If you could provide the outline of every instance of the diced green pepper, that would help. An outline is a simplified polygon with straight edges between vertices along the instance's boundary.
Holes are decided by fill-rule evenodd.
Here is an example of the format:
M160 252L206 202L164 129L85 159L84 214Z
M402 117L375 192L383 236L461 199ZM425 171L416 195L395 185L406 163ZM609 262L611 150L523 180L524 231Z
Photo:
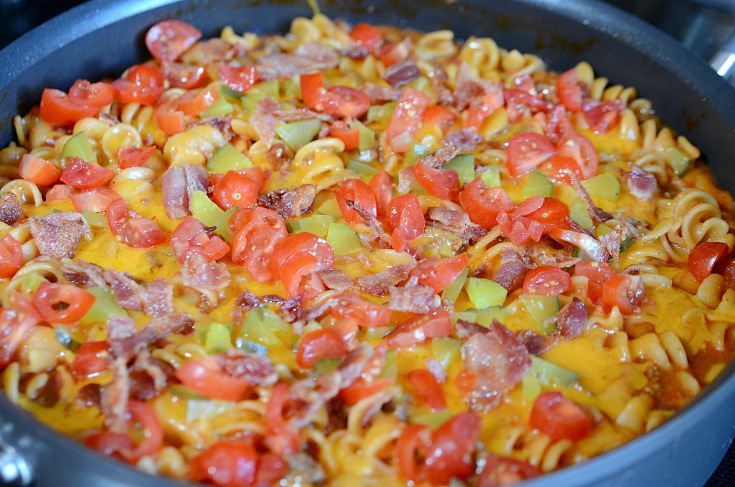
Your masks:
M429 86L429 81L426 77L422 76L410 82L408 85L419 91L424 92Z
M278 79L274 79L269 81L258 83L249 88L246 92L248 94L262 93L273 98L278 99L279 95L279 88L280 88Z
M232 347L231 332L226 326L216 322L211 324L207 332L205 344L205 352L211 355L223 353Z
M486 166L488 169L481 173L480 176L485 183L488 188L499 187L501 186L499 171L496 165L492 165L490 166Z
M31 274L25 277L24 277L20 284L20 292L29 292L34 293L38 288L42 282L48 282L47 279L38 274Z
M334 219L328 215L313 215L311 216L292 221L287 224L290 233L297 233L306 232L311 233L321 238L325 238L328 234L329 228Z
M106 217L88 209L85 209L82 211L82 215L92 228L109 228L108 221Z
M174 395L181 398L197 400L209 400L192 389L185 386L178 384L174 384L169 387L169 391Z
M445 409L432 413L427 413L410 416L409 421L414 424L420 424L428 426L433 430L435 430L440 426L450 419L451 415L450 409Z
M73 339L66 329L58 325L55 329L55 337L57 342L72 352L76 352L81 345L81 343Z
M380 170L376 168L370 163L351 159L346 168L355 172L359 175L366 178L371 178L376 175Z
M288 123L278 122L276 126L276 132L281 140L287 144L292 150L296 150L296 148L304 145L313 140L318 134L321 129L321 121L317 119L297 121Z
M245 93L240 92L233 89L226 85L221 85L217 87L218 95L225 97L229 103L234 103L239 102L244 95L245 97Z
M192 197L191 205L193 216L207 227L215 226L219 219L224 215L224 211L213 202L209 198L203 191L195 191Z
M195 337L199 343L204 344L206 343L208 333L211 327L216 322L210 321L197 321L194 326L194 331ZM231 335L233 331L233 324L234 323L230 322L225 324L220 324L221 326L225 326L230 334Z
M93 295L96 299L92 306L82 319L83 322L107 322L111 316L120 316L125 317L130 316L122 307L118 305L112 293L105 288L95 286L87 289L86 291Z
M477 310L471 309L463 311L455 311L452 316L452 323L455 324L460 319L465 321L472 322L477 322Z
M432 339L432 348L433 358L439 362L445 370L453 363L461 358L461 347L463 341L451 338L444 337Z
M267 355L268 351L267 347L263 345L241 337L237 337L235 340L235 344L236 348L243 350L249 353L261 355Z
M628 236L621 242L620 251L620 252L624 252L628 250L636 241L632 236Z
M356 119L349 123L350 129L358 128L360 136L358 149L361 151L365 150L371 147L375 144L376 138L375 132L364 125L358 120Z
M613 202L616 202L620 193L620 184L617 178L611 173L604 173L588 180L582 181L582 186L588 190L590 196Z
M692 161L681 151L675 147L669 147L663 151L663 156L670 164L675 174L680 177L684 175L688 171L691 166Z
M465 268L455 280L448 286L444 289L441 295L441 300L448 300L452 302L455 302L464 286L468 273L469 269Z
M238 335L254 342L260 343L268 347L282 345L288 348L292 347L298 337L294 333L291 326L286 323L274 312L265 306L250 309Z
M337 357L331 357L318 360L315 362L313 370L316 375L323 375L332 372L337 369L341 361L341 359Z
M386 352L385 359L385 363L381 371L380 376L382 378L393 378L397 377L397 354L395 350L390 350Z
M565 387L569 386L576 381L579 375L560 366L548 361L531 355L532 364L530 374L537 378L542 385L547 386L554 384Z
M405 153L404 158L404 165L408 166L413 164L422 157L430 153L431 149L430 148L417 143L412 143L410 149Z
M222 91L218 86L218 97L216 101L210 106L204 110L199 114L200 118L203 118L219 116L224 116L228 115L234 111L232 104L228 101L227 97L223 95Z
M469 184L475 177L475 155L471 153L462 153L464 154L459 154L443 165L443 169L453 169L459 176L461 185Z
M215 223L215 233L224 239L227 243L231 243L233 238L232 232L230 230L229 226L229 222L233 214L239 210L239 207L235 206L235 207L229 209L225 212L222 215Z
M285 95L290 96L294 98L301 99L302 97L300 82L300 75L294 75L293 77L283 82L283 91Z
M388 122L391 118L397 106L397 101L392 101L382 105L374 105L369 108L367 114L367 120L373 122L373 121L382 122Z
M252 162L240 151L230 144L226 144L216 151L207 163L207 167L210 172L225 174L229 171L236 171L252 167Z
M554 187L552 182L542 173L537 171L532 171L529 175L523 189L524 198L527 199L536 196L551 197L553 194Z
M72 157L77 157L88 163L97 163L96 155L90 144L89 140L85 131L82 131L71 137L65 144L62 150L61 158Z
M470 277L466 285L466 290L470 299L476 308L480 309L489 307L502 305L507 296L507 290L493 281L486 279Z
M473 310L476 314L476 322L481 325L487 327L495 320L496 320L502 324L504 324L507 314L507 308L499 306L491 306L483 309Z
M358 235L348 224L336 223L332 222L329 228L326 240L333 248L336 255L348 254L362 249L363 248Z
M256 107L257 103L266 98L267 95L264 93L258 92L241 97L241 103L243 107L248 113L252 114Z
M316 210L318 214L327 215L331 216L335 218L340 218L343 216L340 209L336 199L332 198L333 199L328 199L320 206Z
M599 238L599 237L604 235L612 231L613 231L613 229L603 223L601 223L595 228L594 232L595 236Z
M545 324L546 319L556 315L560 310L560 304L557 296L531 295L525 295L520 297L526 311L532 319L546 336L550 336L556 328L556 323L550 324Z
M522 380L522 387L523 399L528 403L534 402L541 392L541 385L539 381L535 376L529 374L524 376Z
M573 220L578 223L581 227L585 229L591 228L595 225L588 213L586 207L581 198L577 197L573 201L569 208L570 208L570 215Z
M186 409L187 423L191 423L197 419L212 418L229 411L234 408L235 402L226 401L203 399L187 399Z

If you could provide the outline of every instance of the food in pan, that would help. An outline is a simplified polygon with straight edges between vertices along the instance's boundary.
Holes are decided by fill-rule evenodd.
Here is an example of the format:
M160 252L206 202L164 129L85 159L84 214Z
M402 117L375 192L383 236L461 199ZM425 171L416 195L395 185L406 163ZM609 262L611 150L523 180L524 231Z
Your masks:
M7 396L45 423L99 451L147 471L220 486L315 485L503 485L581 462L633 439L663 423L717 376L731 357L735 340L735 260L731 194L719 188L696 147L657 120L650 103L630 88L610 84L584 63L558 75L535 56L499 48L491 38L471 37L460 44L448 30L425 34L333 21L320 14L294 20L287 36L238 35L227 27L219 38L205 40L195 27L172 19L152 26L145 39L153 60L130 68L118 79L92 83L81 79L65 92L47 87L37 108L14 120L18 140L1 151L0 263L2 384Z

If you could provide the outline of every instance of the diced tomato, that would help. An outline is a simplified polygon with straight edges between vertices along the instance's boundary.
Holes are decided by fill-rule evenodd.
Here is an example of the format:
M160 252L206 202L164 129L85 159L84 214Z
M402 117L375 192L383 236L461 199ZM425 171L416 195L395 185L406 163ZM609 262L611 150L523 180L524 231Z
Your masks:
M308 74L302 74L300 77L300 84L302 99L308 108L313 110L320 111L323 109L322 101L326 91L324 87L323 75L320 71L316 73Z
M455 170L449 169L434 168L419 161L414 166L414 174L420 185L435 197L451 201L456 199L459 195L461 188L459 177Z
M488 188L482 178L478 177L465 187L460 194L460 203L468 214L471 220L487 229L491 229L496 225L498 212L512 209L514 206L506 192L501 187L493 188Z
M544 230L543 234L546 235L555 228L559 228L571 230L571 227L569 223L570 215L569 207L561 201L552 197L547 197L543 199L543 205L538 209L526 215L529 219L534 220L544 225Z
M582 106L583 93L578 81L578 75L576 69L572 68L561 75L558 79L556 89L557 96L563 105L572 112L577 112L581 110Z
M326 358L340 358L348 354L348 350L339 333L333 328L324 328L304 334L301 338L296 355L296 359L299 366L304 369L312 369L317 361Z
M511 89L503 91L509 121L513 123L517 122L527 113L528 109L533 113L548 109L548 103L536 96L524 91ZM533 83L532 79L530 82Z
M261 193L265 187L266 177L262 167L258 166L252 167L238 170L239 173L244 175L248 177L255 182L257 187L258 193ZM210 179L212 176L210 173Z
M376 197L376 202L377 216L386 216L388 211L388 205L393 197L393 177L384 170L382 170L374 176L369 183L369 186L373 191Z
M143 65L135 65L129 69L126 78L117 79L112 83L115 99L122 103L139 103L143 105L152 105L156 103L165 90L164 85L164 78L159 69L154 66L149 64Z
M204 66L185 66L181 63L164 61L161 64L162 75L170 82L171 87L187 89L192 89L200 87L204 83L207 78L206 74L206 70Z
M97 106L82 104L77 99L71 98L62 91L48 88L45 88L42 94L40 105L40 114L42 119L51 125L60 126L68 126L86 117L92 117L100 113L100 108Z
M70 324L79 321L89 310L96 300L95 296L84 290L73 285L54 284L44 281L42 281L33 298L33 305L42 318L49 322L55 323Z
M419 237L424 233L425 225L425 220L418 198L412 194L405 194L393 198L388 205L387 210L387 216L389 225L391 229L399 234L405 239L410 241Z
M232 245L232 259L235 264L244 266L252 278L262 282L270 281L273 277L268 268L268 262L275 247L288 237L285 220L272 210L258 207L254 210L246 210L242 213L244 222L241 227L234 235ZM231 228L233 221L239 212L232 217L230 224Z
M688 268L698 283L703 282L713 271L718 261L726 256L729 252L729 248L726 243L716 242L701 242L690 253L688 259Z
M46 202L48 203L60 201L65 201L70 200L71 196L75 194L79 193L79 190L70 186L62 184L55 184L46 194Z
M60 179L63 182L75 188L84 190L97 188L103 185L112 178L115 174L114 170L107 169L95 163L87 163L78 157L74 157L63 172Z
M102 454L125 461L130 452L135 449L135 444L128 434L120 433L115 433L106 431L89 435L84 438L83 443L88 447Z
M123 169L135 167L139 167L146 163L148 159L152 156L156 148L154 145L149 147L141 148L133 148L121 147L118 151L118 165L119 169Z
M195 482L200 482L221 487L250 487L256 483L258 455L253 445L249 442L228 440L219 440L191 460L187 480Z
M130 399L127 406L128 415L125 416L130 426L135 425L135 429L140 430L133 436L144 438L127 456L126 460L134 464L144 456L151 456L159 452L162 448L164 435L163 430L156 414L151 407L141 401Z
M383 62L384 66L387 68L405 60L406 60L410 52L410 44L402 41L397 43L385 44L380 47L378 54L379 59Z
M192 254L197 253L204 255L209 261L218 260L225 256L229 252L230 248L222 238L207 231L202 223L192 216L189 216L177 226L171 236L171 245L180 263L184 264Z
M417 369L408 373L407 377L416 391L417 396L421 402L428 405L432 412L434 412L446 409L446 401L444 393L435 376L429 371L425 369Z
M288 463L275 453L265 453L260 455L258 463L258 469L256 477L256 485L261 485L265 486L272 485L284 477L288 473L289 469Z
M222 179L216 183L212 192L212 201L218 205L221 209L226 210L237 206L241 208L253 207L257 204L258 194L258 184L250 178L240 172L234 171L228 171Z
M356 210L350 208L346 201L348 200L352 201L358 205L366 212L374 217L377 217L377 203L375 194L369 185L358 179L348 179L341 183L334 191L337 202L346 222L351 225L364 224L363 220Z
M629 315L636 313L643 300L644 294L644 288L641 276L630 276L619 274L608 279L604 284L602 297L604 309L608 312L616 305L622 314Z
M330 130L330 135L339 139L345 144L345 150L355 150L359 145L360 133L358 128L350 129L346 122L339 121L331 125Z
M586 179L579 165L574 158L563 156L556 156L540 166L540 171L544 173L552 182L571 185L572 183L570 176L565 172L570 171L580 180Z
M540 475L540 473L535 467L524 461L500 456L489 452L485 465L477 481L477 487L497 487L522 481Z
M139 248L145 248L160 244L167 240L168 236L156 223L149 219L141 216L134 212L129 212L127 203L123 198L119 198L108 205L107 212L108 223L112 234L120 239L124 243L129 246Z
M238 67L226 65L219 68L219 72L220 76L228 87L239 92L243 92L249 89L254 84L257 77L257 68L253 65L249 65Z
M423 124L434 124L439 125L452 123L456 119L457 115L448 109L440 105L431 105L426 108L422 116Z
M275 246L270 256L270 260L268 266L269 271L276 280L281 279L281 272L285 265L296 255L301 252L306 252L311 255L316 259L317 266L316 271L332 270L334 263L334 251L331 245L325 240L313 234L306 232L300 232L289 236Z
M534 402L529 419L530 426L543 432L556 441L566 439L574 441L578 441L588 436L592 425L592 418L583 411L581 407L556 390L540 394Z
M291 256L281 270L280 278L290 297L300 296L305 299L311 299L315 297L326 290L325 286L319 277L314 272L318 270L319 262L316 257L307 252L303 251Z
M501 228L503 236L509 238L514 245L519 245L530 239L538 242L543 235L545 226L543 224L529 218L513 213L508 214L504 211L498 212L497 221Z
M401 323L390 333L386 337L388 345L392 348L404 348L424 341L429 338L444 337L449 335L452 330L451 318L448 312L441 310L435 310L429 313L412 317Z
M182 132L186 129L184 113L178 109L178 103L179 99L173 99L162 103L157 106L154 113L154 120L157 126L169 137Z
M283 417L283 412L290 395L288 385L284 383L279 383L273 389L270 397L268 401L264 422L269 431L276 436L277 441L273 441L271 436L265 440L272 440L269 446L275 453L287 455L301 450L298 432L293 429Z
M176 371L176 377L186 386L207 398L226 401L238 401L251 384L245 377L235 377L224 368L218 356L212 355L202 359L190 359L183 363Z
M602 102L592 99L586 99L582 105L582 112L585 119L589 125L591 130L596 133L605 134L618 123L620 117L620 113L624 108L624 103L620 100L607 100Z
M23 264L23 254L21 244L10 234L8 234L0 240L0 279L5 279L13 277Z
M509 141L507 152L507 165L509 172L512 177L517 177L533 169L556 155L556 150L549 140L543 135L531 132L514 135Z
M17 291L10 292L10 304L14 307L10 308L0 308L0 366L7 366L15 357L16 351L31 329L37 325L42 318L41 317L25 294Z
M547 137L552 143L557 144L561 141L574 134L578 133L570 121L565 106L559 103L550 113L544 125L544 131Z
M197 116L203 111L213 105L218 100L219 96L215 86L207 89L203 89L198 92L189 91L176 100L177 109L181 111L186 115L193 116Z
M430 257L423 260L411 271L410 276L418 278L418 283L424 285L432 287L437 293L441 292L453 282L462 272L467 267L468 261L468 256L466 251L454 257L447 259L441 259Z
M90 83L89 81L78 79L69 91L69 99L75 103L96 107L102 107L112 103L114 96L114 90L110 84L101 82L97 83Z
M71 365L71 371L74 377L79 380L85 380L90 377L94 376L108 369L111 358L111 350L107 341L84 342L76 352L74 359Z
M200 30L189 24L181 21L173 20L167 20L158 23L151 27L146 34L145 41L147 47L152 56L159 62L167 61L172 62L177 59L203 36Z
M590 140L583 136L578 134L573 134L561 142L557 149L559 156L570 157L576 161L580 168L585 179L594 177L598 174L599 158L598 153Z
M328 89L323 100L323 112L333 116L343 118L358 118L366 113L370 106L370 99L366 93L362 90L341 85L337 85Z
M105 212L112 201L119 199L120 197L115 191L108 187L100 187L96 189L81 191L71 195L71 200L77 212L83 212L85 209L94 212Z
M338 397L343 403L349 406L357 404L360 401L366 398L370 397L383 391L395 383L395 379L390 378L371 380L367 380L360 378L351 385L343 389L339 392Z
M403 91L393 114L386 129L386 139L395 152L405 152L409 149L399 151L392 143L395 138L406 132L412 133L416 129L422 115L425 110L429 105L430 99L427 95L408 85Z
M51 163L39 157L28 154L24 154L19 165L19 176L27 181L34 183L41 186L49 186L55 183L60 179L62 172Z
M525 295L549 295L553 296L565 293L572 289L571 283L571 279L568 273L561 269L551 266L541 266L530 271L526 276L524 280L522 294Z
M607 264L599 262L578 262L575 266L574 275L587 277L588 279L602 283L606 282L617 273Z
M358 46L364 47L368 52L373 53L376 47L381 41L381 34L378 29L366 23L359 23L354 26L349 35L354 40Z
M503 88L502 83L494 83L491 88L485 88L485 94L481 97L473 98L469 105L466 125L469 127L474 127L479 129L485 119L493 114L499 108L504 105Z
M715 267L713 271L725 277L726 281L726 285L729 287L735 287L735 259L728 257L723 257L725 258L718 259Z
M355 292L346 292L337 296L337 302L329 310L331 315L337 318L345 318L354 319L360 326L377 328L389 326L392 312L388 307L363 300Z

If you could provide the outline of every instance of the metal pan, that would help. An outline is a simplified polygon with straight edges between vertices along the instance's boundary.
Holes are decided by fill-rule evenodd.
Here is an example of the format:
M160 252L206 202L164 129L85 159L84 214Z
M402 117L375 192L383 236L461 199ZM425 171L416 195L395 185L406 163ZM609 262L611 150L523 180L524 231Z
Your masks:
M493 37L500 46L537 53L556 70L567 70L581 60L588 60L601 75L623 85L636 87L640 95L652 101L658 115L697 145L708 158L710 167L724 188L735 190L735 90L705 63L668 36L628 14L596 1L572 0L358 0L349 2L321 1L324 13L334 18L411 27L422 30L452 29L460 39L472 34ZM118 76L123 69L149 57L142 39L148 27L162 19L177 18L194 24L208 36L218 35L223 26L232 25L236 31L285 32L294 17L311 15L306 2L294 0L95 0L69 11L25 35L0 52L0 146L13 140L12 117L38 103L43 87L67 88L78 78L94 79ZM735 432L735 363L731 363L703 393L663 426L625 445L582 464L551 473L523 485L529 487L702 486L725 454ZM0 395L0 473L0 477L41 486L170 486L186 484L172 479L150 476L117 461L105 458L47 427Z

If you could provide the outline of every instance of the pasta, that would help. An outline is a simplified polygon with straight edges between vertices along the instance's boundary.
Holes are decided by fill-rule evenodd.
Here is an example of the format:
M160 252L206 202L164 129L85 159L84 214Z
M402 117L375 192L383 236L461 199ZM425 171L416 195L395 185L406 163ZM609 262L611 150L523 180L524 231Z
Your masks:
M722 372L735 348L735 240L732 195L718 187L698 148L656 118L651 102L582 63L561 74L549 70L541 58L474 36L462 42L449 30L420 33L333 20L315 11L313 18L294 18L287 35L260 35L225 27L219 37L203 41L195 26L169 20L152 27L145 39L153 60L128 68L117 81L78 82L67 91L45 90L39 107L13 119L17 140L0 151L0 363L4 394L53 428L141 470L212 485L246 487L273 485L489 487L533 477L589 460L660 426Z

